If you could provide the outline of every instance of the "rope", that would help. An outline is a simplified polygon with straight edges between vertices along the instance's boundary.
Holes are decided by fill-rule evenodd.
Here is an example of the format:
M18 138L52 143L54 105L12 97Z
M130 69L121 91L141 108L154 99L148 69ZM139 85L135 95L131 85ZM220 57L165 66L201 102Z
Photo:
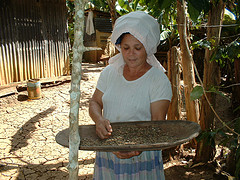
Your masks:
M188 25L186 26L193 27L197 27L210 28L225 27L231 27L240 26L239 24L225 24L227 25L221 24L223 25ZM176 26L174 25L180 26L184 26L184 24L170 24L170 26Z

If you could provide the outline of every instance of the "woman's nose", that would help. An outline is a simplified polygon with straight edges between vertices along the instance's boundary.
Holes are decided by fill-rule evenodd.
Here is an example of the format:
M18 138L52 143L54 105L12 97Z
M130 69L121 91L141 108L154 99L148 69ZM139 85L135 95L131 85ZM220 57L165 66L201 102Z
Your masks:
M129 49L129 55L133 55L135 53L134 50L135 49Z

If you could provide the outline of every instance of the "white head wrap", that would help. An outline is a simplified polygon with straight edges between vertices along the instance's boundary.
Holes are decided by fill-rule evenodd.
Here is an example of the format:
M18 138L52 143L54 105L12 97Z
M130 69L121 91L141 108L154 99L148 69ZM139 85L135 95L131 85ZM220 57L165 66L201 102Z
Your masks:
M120 52L120 53L116 55L109 59L109 64L113 65L121 74L125 63L123 59L120 47L116 45L116 42L119 37L124 33L129 33L139 40L143 45L147 53L147 62L152 66L162 70L165 72L165 70L158 60L155 58L154 54L157 50L157 46L159 45L160 39L160 31L158 22L151 16L146 13L142 11L135 11L120 17L116 20L113 31L111 36L111 40L112 42Z

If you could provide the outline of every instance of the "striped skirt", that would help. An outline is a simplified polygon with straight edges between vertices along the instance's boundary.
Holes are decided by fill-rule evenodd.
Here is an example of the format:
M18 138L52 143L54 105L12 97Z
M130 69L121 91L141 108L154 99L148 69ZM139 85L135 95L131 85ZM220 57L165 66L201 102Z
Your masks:
M164 172L163 168L162 153L161 151L143 151L139 156L135 156L129 159L120 159L116 157L113 153L109 152L98 152L96 153L96 157L94 171L94 180L147 180L145 179L154 180L165 180Z

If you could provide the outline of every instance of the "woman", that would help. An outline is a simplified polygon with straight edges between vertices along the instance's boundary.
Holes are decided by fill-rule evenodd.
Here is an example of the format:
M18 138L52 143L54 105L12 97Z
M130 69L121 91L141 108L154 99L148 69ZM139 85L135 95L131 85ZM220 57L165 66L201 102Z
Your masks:
M164 72L165 71L154 55L159 44L160 34L159 25L155 19L144 12L136 11L118 18L115 24L112 35L111 40L116 46L120 53L110 59L109 64L102 72L98 81L97 86L89 105L89 113L96 125L96 132L101 139L106 139L112 134L111 122L158 120L165 120L168 108L172 95L170 82ZM125 151L123 152L97 152L94 173L94 179L105 180L126 179L164 179L162 156L161 151Z

